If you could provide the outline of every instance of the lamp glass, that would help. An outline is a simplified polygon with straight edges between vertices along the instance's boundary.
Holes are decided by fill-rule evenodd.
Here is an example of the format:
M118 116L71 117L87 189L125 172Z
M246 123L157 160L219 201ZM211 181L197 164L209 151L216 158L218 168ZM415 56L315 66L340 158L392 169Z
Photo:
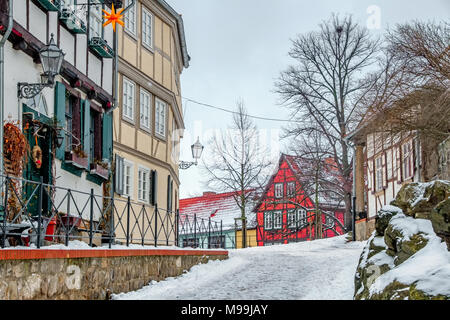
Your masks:
M41 60L44 73L49 76L53 76L59 74L64 57L62 50L56 46L54 39L52 34L49 44L45 46L41 49L39 53Z
M192 153L192 157L197 161L201 156L204 146L200 143L199 138L198 138L196 142L192 145L191 146Z

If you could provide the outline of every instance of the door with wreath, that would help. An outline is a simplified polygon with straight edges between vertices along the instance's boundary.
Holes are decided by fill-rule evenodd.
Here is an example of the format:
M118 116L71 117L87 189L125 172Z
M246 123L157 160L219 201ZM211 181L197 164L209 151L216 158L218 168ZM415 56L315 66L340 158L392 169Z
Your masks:
M31 108L27 105L23 105L23 128L24 134L29 144L29 149L28 160L26 164L23 176L26 181L23 185L24 193L24 200L28 201L27 210L32 216L38 216L39 194L38 183L42 180L44 184L52 184L52 163L53 159L52 152L52 143L54 139L52 127L52 120L41 112L37 112L35 108ZM42 216L50 216L51 206L51 190L47 187L43 187Z

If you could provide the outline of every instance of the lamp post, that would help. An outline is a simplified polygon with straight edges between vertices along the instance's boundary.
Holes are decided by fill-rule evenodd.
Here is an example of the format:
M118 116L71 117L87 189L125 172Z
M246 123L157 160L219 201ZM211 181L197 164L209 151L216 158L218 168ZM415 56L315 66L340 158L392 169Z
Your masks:
M198 137L196 142L195 143L191 145L192 156L195 161L194 162L190 162L182 161L179 163L179 168L182 169L187 169L191 167L192 165L196 165L198 164L198 160L201 156L204 147L200 142Z
M44 88L53 86L55 76L59 74L64 58L64 54L60 48L56 46L52 32L50 42L39 51L40 61L41 59L42 67L44 72L41 75L41 83L36 83L18 82L18 98L25 98L29 99L32 98L41 92Z

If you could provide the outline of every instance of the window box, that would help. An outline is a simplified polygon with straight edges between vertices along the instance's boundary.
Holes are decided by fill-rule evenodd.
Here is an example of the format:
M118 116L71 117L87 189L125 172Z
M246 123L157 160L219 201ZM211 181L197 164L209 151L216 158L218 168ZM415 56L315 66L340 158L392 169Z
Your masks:
M90 166L90 173L98 176L105 180L108 180L109 176L109 170L101 165L97 163L91 163Z
M68 29L74 33L84 34L88 31L87 30L86 24L82 21L82 19L77 16L74 11L65 8L60 10L59 18L64 24Z
M56 0L37 0L38 3L43 7L49 11L58 11L58 7L56 3L58 1Z
M82 169L87 169L88 167L88 158L83 156L79 155L72 151L66 151L65 154L65 162L70 164L75 167Z
M107 58L113 58L114 54L114 53L113 49L109 46L105 40L99 37L92 37L90 41L89 42L89 47L102 57Z

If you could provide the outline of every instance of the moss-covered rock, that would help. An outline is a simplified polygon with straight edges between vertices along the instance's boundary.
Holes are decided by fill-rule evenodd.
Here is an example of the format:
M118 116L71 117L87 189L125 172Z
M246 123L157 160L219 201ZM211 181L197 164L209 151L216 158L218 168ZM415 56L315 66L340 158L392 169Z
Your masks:
M416 284L409 285L401 283L397 281L393 281L392 283L387 286L380 292L372 295L368 295L368 298L374 300L448 300L450 297L443 295L430 295L416 288Z
M391 206L385 206L380 210L379 210L376 217L375 226L376 232L378 236L383 236L386 228L387 228L388 224L392 217L393 217L400 212L401 212L401 209L397 207Z
M404 214L418 218L429 218L429 215L436 205L450 197L450 181L437 180L429 183L410 183L403 186L399 191L395 199L390 204L396 206L403 210Z
M421 233L413 235L409 240L406 240L402 239L398 244L400 248L397 254L397 258L394 261L395 265L399 265L405 261L410 257L426 246L426 245L428 241Z
M450 197L437 205L432 211L430 215L430 219L432 223L433 228L437 235L447 242L447 247L450 251Z
M442 247L440 240L436 234L447 241L447 246L450 251L450 181L438 181L426 183L411 183L403 186L391 204L382 208L377 214L374 233L369 240L361 255L355 276L355 299L371 299L394 300L412 299L429 300L446 300L450 299L445 288L437 288L434 284L447 276L440 265L428 265L422 274L409 274L410 263L404 269L401 265L407 261L420 263L424 261L424 256L418 252L425 249L424 254L440 255L440 261L446 261L446 251L439 251ZM380 276L384 277L377 282L376 287L381 288L380 284L384 287L381 292L371 293L371 286ZM427 293L416 288L419 283L421 288L434 288ZM432 296L428 293L434 292Z

